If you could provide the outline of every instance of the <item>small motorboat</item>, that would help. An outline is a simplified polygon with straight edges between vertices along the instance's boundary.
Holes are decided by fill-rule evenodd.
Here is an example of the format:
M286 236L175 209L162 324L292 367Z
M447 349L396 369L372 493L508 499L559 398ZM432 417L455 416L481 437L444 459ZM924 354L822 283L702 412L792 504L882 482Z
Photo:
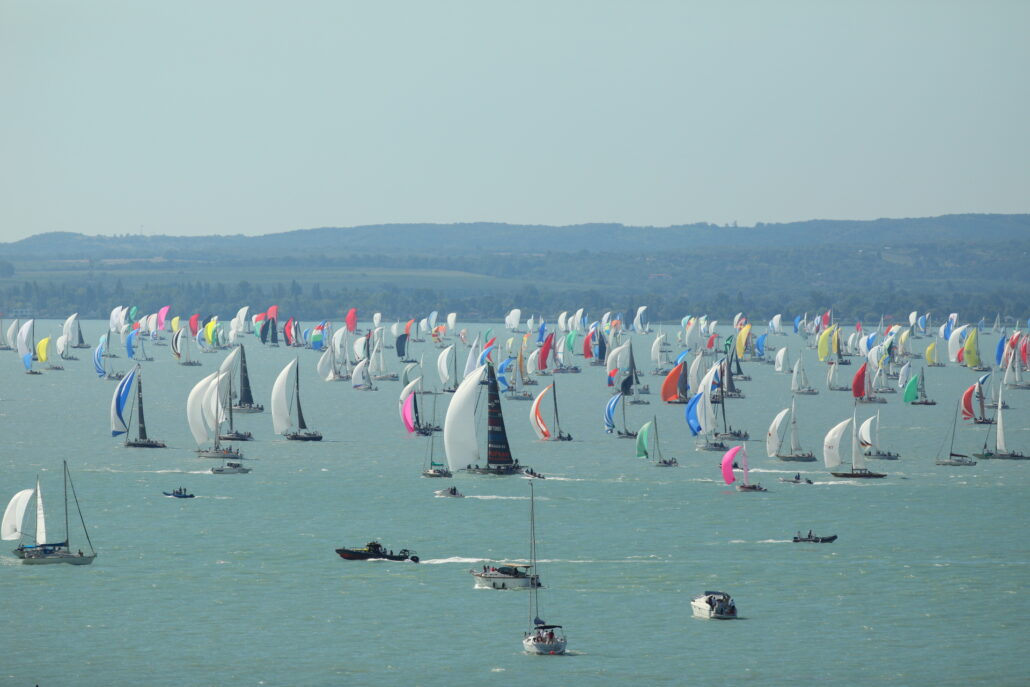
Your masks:
M779 478L780 482L795 484L813 484L812 480L807 478L801 479L800 474L796 474L793 478Z
M736 490L740 492L767 492L768 490L759 484L736 484Z
M691 603L692 610L695 617L707 619L734 619L738 617L735 603L729 595L723 592L715 591L706 591L701 595L695 597Z
M813 535L811 529L806 536L802 537L799 531L792 539L793 543L831 543L837 539L837 535L825 536L822 537Z
M416 552L406 549L402 549L395 553L391 550L387 549L377 542L373 541L368 543L365 547L360 549L340 548L335 550L340 557L346 560L382 560L401 561L410 560L415 563L419 562L419 558Z
M213 474L245 474L251 472L250 468L243 467L240 462L227 461L221 466L212 467L210 471Z
M657 467L674 467L678 466L678 462L676 458L669 457L671 458L663 458L655 462L654 465Z
M437 490L434 492L436 496L441 497L464 498L464 495L458 491L456 487L453 486L449 488Z
M163 494L164 496L174 498L195 498L194 494L190 493L184 488L181 487L176 489L171 492L164 491Z

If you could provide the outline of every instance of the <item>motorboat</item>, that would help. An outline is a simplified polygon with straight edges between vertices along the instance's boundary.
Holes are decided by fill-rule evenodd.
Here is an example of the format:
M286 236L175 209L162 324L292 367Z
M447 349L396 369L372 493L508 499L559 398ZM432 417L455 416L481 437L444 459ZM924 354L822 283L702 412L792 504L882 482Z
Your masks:
M416 564L420 560L416 552L406 549L402 549L395 553L391 550L387 549L377 542L373 541L366 544L364 548L357 549L345 548L339 548L335 550L338 555L345 560L382 560L401 561L410 560Z
M824 536L822 537L813 535L813 534L810 530L806 536L802 537L799 531L792 539L793 543L831 543L837 539L837 535Z
M694 617L706 619L737 619L738 615L735 603L728 593L717 591L706 591L692 600L691 605Z
M164 496L174 498L195 498L194 494L190 493L184 488L181 487L176 489L171 492L166 491L162 492Z
M221 466L212 467L210 471L213 474L245 474L250 472L251 468L243 467L241 463L232 461L227 461Z
M464 498L464 494L460 493L457 488L452 486L452 487L445 489L435 490L435 495L439 497Z
M527 589L541 586L539 575L531 573L533 566L529 565L502 565L497 567L491 566L483 566L482 570L469 570L474 578L476 588L503 590L518 589Z
M802 479L799 474L792 478L779 478L780 482L796 484L813 484L812 480L807 478Z

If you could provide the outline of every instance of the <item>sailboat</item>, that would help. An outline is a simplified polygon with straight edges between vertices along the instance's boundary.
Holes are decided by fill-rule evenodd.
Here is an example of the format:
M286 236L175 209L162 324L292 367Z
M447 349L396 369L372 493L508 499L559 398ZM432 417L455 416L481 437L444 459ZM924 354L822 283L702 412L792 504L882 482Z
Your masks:
M722 432L714 432L714 439L726 439L744 441L749 440L749 434L746 430L734 429L728 424L726 412L726 406L728 405L724 400L721 404L721 412L723 428Z
M531 406L529 416L531 426L540 440L571 441L572 435L561 430L559 420L555 385L553 382L543 389L534 400ZM548 391L552 391L553 409L552 424L553 430L547 426L540 409L542 402Z
M766 439L767 457L772 458L777 458L784 461L799 462L814 462L816 459L812 453L803 451L799 441L796 417L796 406L793 397L791 407L781 410L774 418L768 430ZM779 434L780 427L788 412L791 416L790 431L791 444L790 453L781 453L784 437Z
M899 454L880 449L879 444L879 426L880 422L879 410L875 416L871 416L863 422L859 429L858 435L861 446L868 449L863 454L865 457L888 460L898 460ZM875 429L872 428L875 421Z
M635 438L637 434L628 430L625 415L625 403L622 404L622 428L616 431L615 418L616 407L619 405L619 401L623 399L623 393L617 392L606 402L604 413L604 424L606 433L610 434L616 433L619 438Z
M173 335L171 341L170 350L172 355L178 362L181 366L200 366L202 362L190 358L189 351L189 342L191 338L188 327L180 327Z
M865 460L861 452L857 429L857 404L856 409L853 413L853 417L845 420L831 428L824 438L823 451L825 464L833 476L845 478L882 478L886 475L869 471L865 466ZM847 472L839 471L842 464L840 453L841 436L851 423L852 430L851 470Z
M906 385L903 401L912 405L936 405L936 401L928 398L925 389L924 369L920 368L919 374L911 378Z
M86 528L75 490L68 471L67 462L63 460L64 487L65 535L63 541L49 543L46 526L45 513L40 484L38 477L35 489L27 489L17 492L7 505L0 529L0 538L7 541L21 540L25 533L23 529L24 515L30 500L35 496L36 502L36 510L34 544L20 543L14 553L25 564L41 564L64 563L75 565L90 565L97 557ZM89 548L89 553L83 553L80 548L76 554L71 551L68 510L68 491L69 485Z
M43 374L36 370L32 369L32 363L36 356L34 350L34 320L31 319L22 325L17 334L17 351L24 365L26 374L35 375Z
M561 655L566 652L567 640L562 625L547 624L540 616L540 609L538 596L540 584L530 585L529 614L530 628L524 635L522 641L524 650L529 653L541 655ZM530 481L531 497L530 524L530 565L534 571L538 571L535 531L535 498L534 485Z
M492 475L536 474L513 459L507 437L501 405L499 389L492 364L488 362L472 370L461 382L447 410L443 430L445 451L450 469L454 471L463 469L470 473ZM487 459L485 465L480 466L480 443L477 436L476 410L481 383L486 374L487 398Z
M142 376L140 365L138 363L117 385L112 398L111 409L111 426L112 436L124 435L126 447L157 448L166 448L165 443L158 441L147 436L143 409ZM132 421L134 408L137 422L137 436L133 439L129 439L129 427ZM128 417L125 416L128 409Z
M852 394L858 403L886 403L886 399L875 395L873 392L871 379L868 373L868 360L860 366L853 378L852 385Z
M444 463L436 461L435 456L435 435L430 432L428 446L426 452L426 466L422 473L422 477L433 478L451 478L453 474ZM434 398L434 406L432 424L435 425L436 409L436 401Z
M112 380L119 380L124 377L124 373L109 368L108 361L111 356L107 353L108 334L105 334L100 337L93 359L95 372L101 379Z
M223 395L219 393L219 385L225 383L225 373L215 372L200 380L191 390L187 398L186 411L188 424L198 446L197 451L198 457L237 461L243 460L243 456L239 449L221 445L219 427L224 417L221 401ZM204 448L208 440L213 442L211 448Z
M308 429L303 415L300 400L298 362L296 357L286 365L278 376L273 385L271 396L271 407L274 431L289 440L306 441L321 441L323 437L320 432ZM289 384L291 375L294 383Z
M990 451L987 447L987 443L990 433L990 428L988 428L988 436L985 440L984 446L982 452L974 454L976 457L986 459L1001 459L1024 460L1029 458L1017 450L1009 450L1007 447L1004 428L1003 415L1004 406L1001 400L1001 393L999 390L999 403L996 418L995 451Z
M792 393L806 395L817 395L818 391L811 386L803 363L803 359L800 355L795 363L792 371L791 388ZM835 364L831 363L831 371L836 369ZM829 386L832 390L832 385Z
M458 387L457 372L457 356L454 344L451 344L442 350L437 359L437 369L441 382L443 391L447 393L454 393Z
M953 413L953 419L950 437L948 453L946 457L942 457L941 452L943 448L943 441L935 459L935 464L945 466L975 466L978 462L964 454L959 454L954 452L954 445L955 433L959 415L959 404L957 401L955 410Z
M232 412L237 413L260 413L264 411L264 406L255 402L253 396L248 370L245 348L242 344L238 346L239 354L239 369L238 397L237 402L232 405Z
M235 395L233 389L234 372L242 352L242 346L233 349L219 366L219 378L225 381L225 392L219 399L220 407L225 409L225 418L228 423L228 429L223 431L219 426L219 433L218 438L223 441L252 441L252 433L236 429L235 424L233 399Z
M985 401L981 383L978 381L966 389L961 398L962 415L963 419L972 419L975 424L994 424L995 419L985 416ZM978 402L978 406L979 414L973 403L974 396Z
M828 362L827 385L828 389L832 391L851 391L852 387L848 385L841 385L837 383L837 364L832 361Z
M742 466L743 481L736 486L737 491L746 492L763 492L768 491L759 484L749 484L749 472L746 448L743 444L731 448L725 453L721 462L721 469L724 480L727 485L731 485L736 481L733 470L737 465L738 458Z
M419 408L417 388L423 379L419 376L412 380L403 388L399 397L398 408L403 425L408 432L418 434L422 436L428 436L441 429L431 423L423 422Z
M638 458L650 459L653 455L655 459L655 466L660 467L670 467L677 466L678 462L676 458L664 458L661 451L659 441L657 427L657 419L654 415L652 420L647 422L637 431L636 454Z

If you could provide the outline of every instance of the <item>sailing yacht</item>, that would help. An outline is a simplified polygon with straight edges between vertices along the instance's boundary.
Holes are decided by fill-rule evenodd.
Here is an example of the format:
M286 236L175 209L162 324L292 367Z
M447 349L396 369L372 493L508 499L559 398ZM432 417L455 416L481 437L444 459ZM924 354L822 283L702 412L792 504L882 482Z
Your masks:
M239 360L238 369L239 373L238 392L238 398L236 403L231 406L234 413L260 413L264 411L264 406L254 401L248 370L245 348L242 344L238 346L239 354Z
M751 484L749 481L749 469L746 448L743 444L731 448L725 453L721 462L721 469L724 480L727 485L731 485L736 481L733 468L738 467L738 458L742 467L743 481L736 486L737 491L746 492L763 492L768 491L759 484Z
M166 448L165 443L158 441L147 436L143 407L142 376L141 367L138 363L117 385L112 398L111 409L111 426L112 436L125 435L125 447L156 448ZM133 416L134 409L138 431L135 439L129 439L129 429ZM126 419L126 410L129 411Z
M655 415L651 420L644 424L637 433L636 454L638 458L650 459L653 455L656 467L674 467L679 465L677 459L672 457L668 458L663 457L660 447L657 428L657 419Z
M861 446L868 449L862 454L866 457L887 460L898 460L899 454L882 450L879 446L879 431L880 419L878 410L876 415L865 420L860 427L858 435ZM875 421L875 430L872 428Z
M8 541L21 540L26 533L23 529L24 516L30 500L35 496L36 502L35 530L33 538L34 544L20 543L14 553L25 564L44 564L63 563L75 565L89 565L96 559L97 555L93 547L83 520L81 510L67 466L67 462L63 460L64 488L65 533L63 541L55 542L48 541L45 512L40 483L38 476L35 489L28 489L17 492L7 505L0 528L0 539ZM84 553L80 548L76 554L72 552L69 528L68 505L68 493L69 485L89 548L89 553Z
M852 387L848 385L841 385L837 383L837 363L830 361L828 363L827 386L830 391L851 391Z
M224 395L219 392L219 385L225 386L225 373L214 372L199 381L191 390L187 398L186 411L188 424L198 446L197 453L199 457L238 461L242 460L243 456L239 449L221 445L219 427L224 418L224 413L221 405ZM205 447L208 441L212 441L211 449Z
M191 338L189 331L186 327L182 327L174 332L171 340L170 351L172 355L178 362L181 366L201 366L200 360L191 359L189 352L189 342Z
M523 647L526 652L539 655L561 655L565 653L567 645L567 640L562 625L549 624L542 620L538 596L540 584L530 586L529 613L530 629L524 633L522 641ZM530 524L530 564L533 570L537 570L537 553L535 531L535 498L534 485L530 481L531 497Z
M284 367L273 384L271 399L273 426L276 433L282 435L288 440L305 441L321 441L323 437L320 432L308 428L303 415L300 401L299 384L298 359L296 358ZM293 384L289 383L292 374Z
M831 428L824 438L823 451L825 464L832 476L846 478L884 478L884 474L876 473L868 470L865 465L865 460L860 448L860 442L858 437L857 404L852 416ZM851 470L847 472L839 471L842 464L840 453L840 446L843 433L851 424L852 430Z
M616 407L619 405L619 401L623 399L624 394L620 391L615 394L607 401L604 412L604 424L606 433L610 434L614 433L620 438L635 438L637 434L629 430L626 422L625 409L625 403L622 404L622 428L617 430L614 419Z
M497 475L510 475L527 473L529 469L513 459L507 437L501 405L498 383L491 363L487 362L472 370L463 380L455 393L447 410L443 429L445 453L451 470L464 470L474 474ZM487 455L485 465L480 466L480 443L477 436L476 408L478 404L480 387L484 374L486 375L487 397Z
M538 438L542 440L565 441L572 441L572 436L561 429L559 422L555 383L552 383L543 389L534 400L530 410L529 417L531 425ZM553 407L552 424L553 430L547 426L540 409L543 400L548 391L552 392Z
M446 464L436 460L435 455L435 435L430 432L428 446L426 452L425 468L422 473L422 477L433 478L449 478L454 475L448 468ZM436 409L436 402L434 398L434 406L432 424L435 425Z
M988 436L985 440L982 452L974 454L976 457L984 459L1001 459L1024 460L1029 457L1017 450L1009 450L1006 443L1003 416L1004 405L1001 395L1001 391L999 388L999 402L996 415L995 450L991 452L987 447L987 443L990 433L990 428L988 428Z
M806 395L817 395L818 391L811 386L803 364L803 360L800 355L795 363L792 371L791 388L792 393ZM833 370L837 369L834 363L830 363ZM828 380L828 385L832 390L832 386Z
M772 458L777 458L784 461L799 462L814 462L816 459L812 453L804 451L800 444L796 419L796 408L795 399L792 398L791 407L781 410L774 418L768 430L766 439L767 457ZM779 430L782 423L788 413L791 415L790 432L791 447L789 453L782 453L783 442L785 437L781 436Z
M959 404L957 401L955 410L953 413L953 421L950 435L949 448L947 456L942 457L941 452L943 448L943 441L935 459L935 464L945 466L975 466L978 462L964 454L959 454L954 452L954 445L955 433L959 415Z
M219 439L225 441L252 441L252 433L240 430L235 427L233 399L235 395L233 389L234 370L239 363L239 358L243 347L236 347L228 354L219 367L220 376L224 375L225 387L224 395L220 398L219 403L225 411L225 417L228 423L228 427L225 431L219 427Z
M921 367L919 373L908 381L905 387L905 391L903 401L912 405L936 405L936 401L928 398L926 394L925 386L924 369Z

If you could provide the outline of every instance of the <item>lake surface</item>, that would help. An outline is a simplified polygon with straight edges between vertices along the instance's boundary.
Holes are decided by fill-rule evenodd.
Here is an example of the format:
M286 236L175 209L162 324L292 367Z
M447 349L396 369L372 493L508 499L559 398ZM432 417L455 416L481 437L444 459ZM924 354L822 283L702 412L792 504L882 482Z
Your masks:
M543 378L557 381L563 426L574 442L538 442L528 422L529 402L503 402L513 455L549 478L536 483L541 616L567 628L570 656L540 657L522 654L521 638L529 623L527 592L475 590L468 569L528 558L530 483L525 479L456 475L452 481L421 478L429 439L405 434L398 415L399 382L381 382L373 394L317 379L315 351L261 346L252 335L244 338L255 397L266 406L274 377L291 358L299 357L305 417L326 439L319 443L288 442L273 435L270 412L236 418L257 440L243 445L252 474L215 476L207 472L216 461L197 458L185 418L185 398L195 382L215 370L225 354L197 355L203 367L178 366L167 347L147 347L156 360L142 364L148 433L170 444L166 450L126 449L109 432L109 406L115 383L96 378L89 349L61 370L28 377L14 352L0 353L0 504L41 478L52 533L62 533L61 460L67 458L98 559L92 566L24 566L10 553L15 541L0 547L0 608L4 608L0 685L119 685L554 684L558 685L1025 684L1030 676L1022 650L1030 625L1028 618L1030 464L986 460L971 468L935 466L933 458L950 431L956 399L978 375L954 365L926 370L927 390L938 406L911 407L894 394L886 405L859 407L859 420L880 409L882 447L902 454L898 462L870 461L883 480L840 480L823 468L821 442L829 427L852 414L851 394L824 390L824 367L797 336L770 339L803 355L817 395L797 398L802 445L821 459L815 463L783 463L765 458L764 436L774 414L790 404L789 377L762 363L745 363L744 399L729 401L730 423L749 430L752 477L771 490L763 494L738 493L721 482L718 453L696 452L680 407L658 402L659 377L648 376L651 404L626 408L632 429L657 415L664 454L677 457L681 467L661 470L635 457L635 443L603 433L602 411L609 394L602 368L583 366L583 374ZM1008 446L1030 454L1030 392L1005 390ZM423 563L343 562L333 551L374 539L393 549L417 549ZM691 618L690 599L709 589L732 593L743 619L726 623ZM983 444L986 427L959 425L955 450L970 454ZM416 343L414 354L426 353L427 386L438 387L433 346ZM793 533L839 534L830 545L792 544ZM637 360L644 371L653 335L634 337ZM453 483L469 498L436 498L432 492ZM84 322L84 333L94 346L106 323ZM197 494L191 501L161 496L179 485ZM777 481L798 471L816 482L810 486ZM37 322L36 336L58 332L58 322ZM439 395L435 418L441 425L450 395ZM81 527L72 522L72 546L85 546ZM994 336L985 336L981 348L993 351ZM115 368L129 367L122 349Z

